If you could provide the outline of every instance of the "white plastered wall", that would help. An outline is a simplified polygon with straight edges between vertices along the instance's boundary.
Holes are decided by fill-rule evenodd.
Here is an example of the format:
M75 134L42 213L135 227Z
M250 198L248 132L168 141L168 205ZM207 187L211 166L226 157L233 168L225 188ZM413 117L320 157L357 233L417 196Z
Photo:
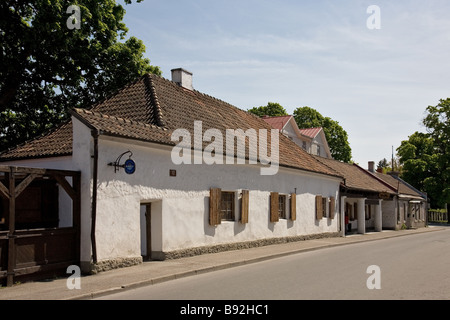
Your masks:
M158 203L157 208L152 210L152 251L166 252L201 246L279 237L338 232L338 213L334 219L323 219L319 221L315 219L315 195L338 198L339 178L281 168L276 176L261 176L259 165L174 165L171 160L171 148L128 140L101 136L99 143L99 164L96 233L98 260L122 257L132 257L141 255L140 206L145 203ZM249 199L249 223L244 225L239 222L239 205L236 209L236 221L224 221L216 227L209 226L209 188L220 188L224 191L234 191L238 196L243 189L250 190ZM269 196L272 191L287 195L296 191L297 197L297 220L282 219L276 223L269 222ZM136 172L132 175L127 175L123 169L115 173L113 167L107 165L128 149L133 152L132 158L136 164ZM176 177L168 176L171 169L177 170ZM126 154L122 162L129 158Z

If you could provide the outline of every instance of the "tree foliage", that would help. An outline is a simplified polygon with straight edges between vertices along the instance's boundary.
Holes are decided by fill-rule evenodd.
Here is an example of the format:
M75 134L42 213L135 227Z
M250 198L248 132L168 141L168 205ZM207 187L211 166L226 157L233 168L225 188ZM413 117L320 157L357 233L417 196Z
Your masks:
M387 169L391 167L389 167L389 163L388 161L385 157L384 159L379 161L377 165L377 169Z
M248 112L252 113L260 117L267 116L273 117L280 116L284 116L288 115L288 114L284 107L279 104L279 103L270 102L265 106L255 107L251 109L248 110Z
M416 187L428 194L434 207L444 207L445 203L450 203L450 121L450 98L445 100L441 100L437 106L429 106L426 110L427 114L423 121L423 123L427 129L427 133L416 132L410 136L408 140L403 141L397 150L402 166L403 164L402 178Z
M160 68L151 65L149 60L144 57L145 47L142 41L134 37L126 39L128 29L122 21L126 10L113 0L75 0L70 2L63 0L35 0L31 1L3 0L0 3L0 43L1 47L0 80L0 151L40 134L67 117L67 110L76 107L88 107L104 98L144 73L161 74ZM67 23L72 14L67 12L69 5L75 5L79 7L80 28L69 28ZM127 5L132 0L126 0Z
M316 110L309 107L299 107L294 112L294 117L299 128L307 128L322 127L329 145L331 154L334 159L345 162L350 162L352 157L351 147L350 146L347 133L338 122L328 117L325 117Z
M324 131L333 158L340 161L349 162L351 161L351 149L348 140L347 132L341 127L337 121L331 119L331 118L322 116L319 112L314 109L307 107L300 107L295 110L293 114L298 127L302 129L309 128L322 127ZM260 117L267 116L284 116L288 114L284 107L279 104L280 103L269 102L267 106L254 107L248 111Z

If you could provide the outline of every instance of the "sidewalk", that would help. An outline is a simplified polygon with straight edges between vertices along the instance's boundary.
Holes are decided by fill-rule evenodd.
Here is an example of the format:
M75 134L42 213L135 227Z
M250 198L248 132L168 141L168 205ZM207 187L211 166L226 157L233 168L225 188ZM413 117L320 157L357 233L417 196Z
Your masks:
M258 247L249 249L229 251L165 261L151 261L135 266L104 272L98 274L81 277L81 289L68 290L66 278L18 284L12 287L0 287L0 300L56 300L89 299L114 292L167 281L179 278L256 262L302 252L337 246L384 239L393 237L404 236L436 231L445 230L446 226L430 226L430 227L411 230L389 231L367 233L363 235L357 234L345 237L310 240Z

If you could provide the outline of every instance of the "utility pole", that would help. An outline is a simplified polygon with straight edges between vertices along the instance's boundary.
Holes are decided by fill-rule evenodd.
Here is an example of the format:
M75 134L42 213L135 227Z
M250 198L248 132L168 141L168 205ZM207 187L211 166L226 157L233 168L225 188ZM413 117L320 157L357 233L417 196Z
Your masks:
M394 146L392 146L392 171L395 171L394 162Z

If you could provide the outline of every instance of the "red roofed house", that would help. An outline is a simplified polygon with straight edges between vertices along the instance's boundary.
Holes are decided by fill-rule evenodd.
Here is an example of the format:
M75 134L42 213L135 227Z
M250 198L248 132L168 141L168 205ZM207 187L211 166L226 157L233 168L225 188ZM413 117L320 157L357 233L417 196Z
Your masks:
M428 196L419 191L400 178L396 172L391 172L387 174L382 173L375 170L375 163L372 161L369 162L367 172L373 176L394 188L397 194L389 201L383 201L383 211L391 214L383 216L383 226L387 229L418 228L427 226L428 206Z
M299 146L301 147L310 154L326 158L332 158L330 150L322 127L316 128L299 129L294 117L290 115L286 116L270 117L267 116L261 118L262 119L293 141Z
M291 140L298 139L306 142L308 151L312 149L308 144L322 146L320 154L330 156L321 131L308 137L299 131L289 119L291 127L281 126L282 135L260 118L220 100L194 90L192 86L192 74L182 69L173 69L172 81L150 74L145 75L89 109L71 110L72 118L47 134L0 154L0 167L14 166L78 171L81 175L80 202L80 234L78 247L83 271L103 270L140 263L146 258L165 259L195 254L257 246L284 241L279 239L300 240L304 238L338 236L342 233L339 210L339 188L343 178L339 173L320 162ZM53 198L56 202L56 227L70 227L71 207L66 203L71 198L58 196L56 188ZM0 173L0 200L8 197L8 176ZM0 247L9 232L7 223L0 231ZM0 207L0 221L8 216L7 203ZM58 182L69 192L72 181L59 178ZM4 261L0 261L0 281L3 271ZM264 169L274 169L270 175L263 174ZM21 212L16 212L17 219L22 219ZM36 206L36 216L42 210ZM292 137L289 130L295 130Z

